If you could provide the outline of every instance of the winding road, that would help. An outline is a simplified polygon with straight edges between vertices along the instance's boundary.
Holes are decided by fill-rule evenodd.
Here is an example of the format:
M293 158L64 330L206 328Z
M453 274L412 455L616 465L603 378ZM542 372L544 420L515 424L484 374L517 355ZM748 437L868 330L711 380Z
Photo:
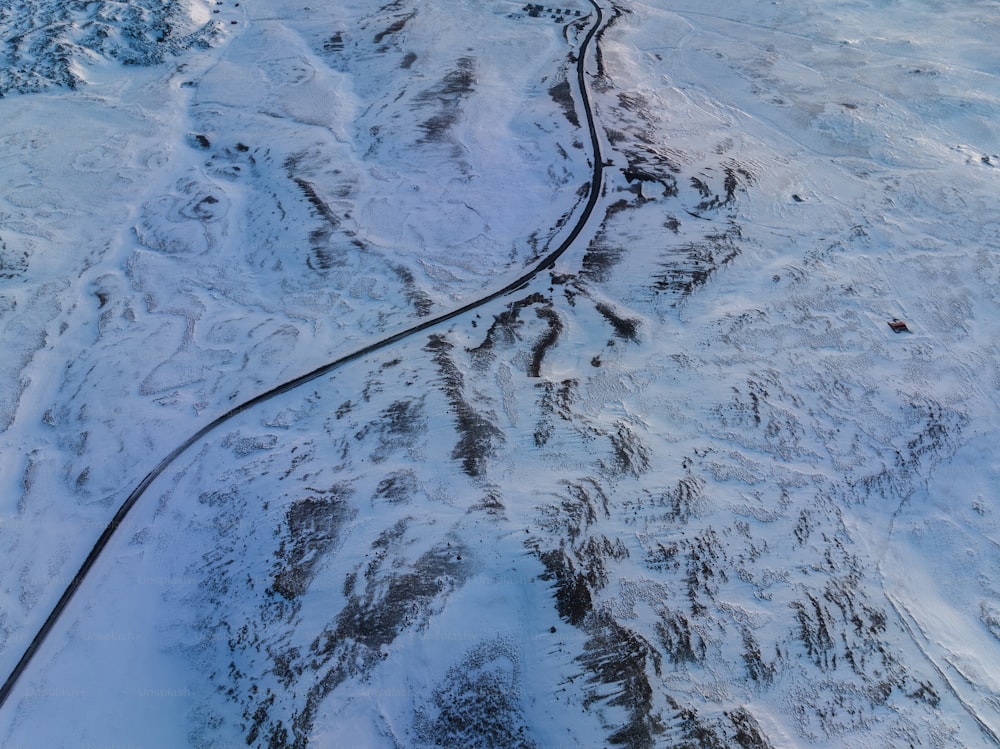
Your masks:
M505 286L467 304L378 340L260 394L220 415L183 441L159 462L128 495L91 549L86 558L0 689L0 708L4 705L35 655L47 638L130 511L150 486L176 459L206 436L241 413L356 361L522 289L539 274L554 267L555 262L575 243L592 215L601 195L604 173L604 158L586 83L586 65L587 53L591 43L604 21L604 15L596 0L589 0L595 11L592 24L580 46L576 61L577 85L592 145L592 170L588 198L572 229L556 249L546 255L531 269Z

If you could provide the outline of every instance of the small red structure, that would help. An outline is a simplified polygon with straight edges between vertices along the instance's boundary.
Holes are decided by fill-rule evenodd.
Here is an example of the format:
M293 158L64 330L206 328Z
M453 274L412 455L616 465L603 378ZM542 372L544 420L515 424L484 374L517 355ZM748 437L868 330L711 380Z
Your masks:
M909 328L905 322L897 318L893 318L888 324L893 331L897 333L909 332Z

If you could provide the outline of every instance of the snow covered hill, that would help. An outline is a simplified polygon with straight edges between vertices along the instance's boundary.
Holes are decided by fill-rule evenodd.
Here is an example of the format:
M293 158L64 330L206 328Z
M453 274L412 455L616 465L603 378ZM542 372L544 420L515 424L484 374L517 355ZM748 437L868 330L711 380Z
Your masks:
M1000 564L998 424L1000 77L994 2L701 4L602 2L603 22L585 59L606 169L596 214L556 265L519 290L236 415L181 455L136 504L0 710L4 746L521 747L974 747L1000 744ZM5 62L0 89L0 322L6 354L0 368L0 548L8 562L0 590L0 665L9 673L122 501L162 457L221 413L295 376L507 285L561 242L581 215L594 162L574 66L595 7L397 1L377 9L359 0L315 7L285 2L78 4L40 1L0 13Z

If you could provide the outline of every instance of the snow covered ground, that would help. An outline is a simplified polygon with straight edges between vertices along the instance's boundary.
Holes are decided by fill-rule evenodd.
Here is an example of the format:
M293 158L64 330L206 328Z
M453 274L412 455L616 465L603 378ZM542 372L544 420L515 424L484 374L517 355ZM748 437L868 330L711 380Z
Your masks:
M968 747L1000 744L999 348L996 342L1000 280L1000 56L995 2L733 3L718 8L683 1L609 4L586 65L607 167L599 209L575 246L527 287L240 414L183 453L134 508L0 711L3 746ZM358 0L315 7L287 2L76 4L38 0L26 11L1 11L6 72L0 82L0 430L0 549L8 562L0 590L0 664L8 674L124 498L171 449L228 409L317 366L507 285L562 240L581 212L593 158L575 78L575 58L594 7L396 1L377 9Z

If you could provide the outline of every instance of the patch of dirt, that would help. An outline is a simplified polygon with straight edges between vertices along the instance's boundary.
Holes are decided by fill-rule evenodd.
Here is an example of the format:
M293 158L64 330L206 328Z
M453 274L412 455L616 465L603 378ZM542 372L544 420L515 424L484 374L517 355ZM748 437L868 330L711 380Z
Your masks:
M310 496L292 503L286 512L285 521L286 529L273 566L271 590L292 602L303 594L327 555L337 544L342 526L352 518L355 511L349 504L350 488L344 485L337 485L317 496Z
M716 272L736 259L741 253L739 242L742 236L740 226L731 223L725 231L708 234L700 240L676 247L671 247L663 252L652 277L653 282L652 287L657 293L669 293L674 299L671 306L676 306L700 287L707 283Z
M603 303L597 303L595 306L596 310L611 324L615 335L622 340L634 342L637 341L638 330L641 324L640 320L633 318L626 318L619 315L609 304Z
M484 474L487 459L494 453L496 446L504 441L503 433L490 418L474 408L466 397L464 376L450 354L454 347L442 335L433 335L425 348L432 353L439 370L441 386L449 401L459 435L459 441L452 453L453 459L460 460L464 473L475 478Z
M475 69L476 59L471 57L463 57L458 59L453 69L448 72L438 84L415 97L415 102L424 105L434 105L437 111L417 126L425 133L419 142L429 143L445 141L451 126L459 119L463 101L471 95L475 89L476 78Z
M580 123L577 114L570 84L565 78L558 83L549 88L548 92L553 101L560 106L568 121L575 127L580 128Z
M520 655L513 643L499 639L481 644L468 653L459 664L451 667L444 678L435 688L428 705L418 713L415 723L416 733L422 745L451 749L533 749L538 745L526 735L528 729L520 702L521 678Z
M416 14L416 10L409 14L397 19L383 30L377 33L374 37L373 42L377 45L381 43L385 37L398 34Z

